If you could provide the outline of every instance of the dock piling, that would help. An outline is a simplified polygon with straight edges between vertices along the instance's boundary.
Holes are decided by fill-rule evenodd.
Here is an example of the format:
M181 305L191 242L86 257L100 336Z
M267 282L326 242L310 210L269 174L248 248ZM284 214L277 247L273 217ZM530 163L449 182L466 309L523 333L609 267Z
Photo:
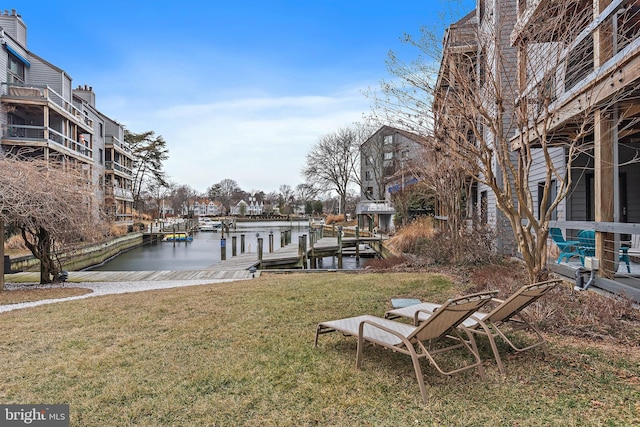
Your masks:
M237 236L232 236L232 255L234 258L237 254Z

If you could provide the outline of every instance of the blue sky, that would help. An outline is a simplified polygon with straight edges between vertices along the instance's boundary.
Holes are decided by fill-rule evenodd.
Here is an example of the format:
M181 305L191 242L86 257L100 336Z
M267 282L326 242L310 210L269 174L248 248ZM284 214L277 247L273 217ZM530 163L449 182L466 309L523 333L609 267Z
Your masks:
M371 103L362 93L369 88L377 88L381 80L390 78L385 62L391 49L410 59L418 53L400 43L403 33L418 34L420 26L435 26L442 32L442 12L452 9L458 18L474 9L475 0L378 1L320 0L311 1L277 0L246 1L186 0L180 2L160 0L98 1L57 0L47 2L25 1L13 7L27 24L28 49L66 71L73 79L74 87L85 84L94 88L98 109L134 132L153 131L167 139L170 158L164 165L171 182L189 185L199 192L224 179L234 179L243 190L277 191L281 184L295 186L304 181L300 174L306 155L322 136L360 120L370 111Z

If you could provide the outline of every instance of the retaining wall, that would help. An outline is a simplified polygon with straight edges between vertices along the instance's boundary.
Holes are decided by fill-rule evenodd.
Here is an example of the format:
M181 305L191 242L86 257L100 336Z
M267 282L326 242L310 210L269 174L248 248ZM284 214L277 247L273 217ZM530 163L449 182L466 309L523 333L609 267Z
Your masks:
M74 250L68 251L60 255L61 264L63 269L69 271L77 271L101 263L114 256L124 251L141 245L144 241L143 233L137 232L135 233L128 233L127 235L115 238L96 244L82 246ZM39 261L31 255L19 256L11 259L11 271L39 271L40 265Z

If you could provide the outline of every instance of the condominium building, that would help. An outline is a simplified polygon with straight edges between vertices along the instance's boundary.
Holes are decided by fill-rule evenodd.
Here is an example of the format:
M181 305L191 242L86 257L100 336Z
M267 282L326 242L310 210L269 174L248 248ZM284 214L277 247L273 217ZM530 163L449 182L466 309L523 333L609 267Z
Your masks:
M539 219L544 216L584 253L595 259L596 282L603 287L620 287L627 283L636 283L623 292L640 294L632 254L640 254L640 198L634 188L640 185L640 17L640 2L636 0L563 0L478 0L474 11L450 26L445 35L434 109L437 131L444 135L456 129L456 141L472 148L492 147L511 153L512 161L505 173L492 157L487 156L484 171L489 170L495 183L504 187L506 180L520 180L529 187L530 200L514 195L503 203L527 203L526 210ZM497 208L496 196L480 175L470 201L474 218L496 227L501 252L518 252L506 238L512 232ZM568 260L551 260L550 267L570 277L584 267L585 255ZM463 110L465 97L473 97L478 113ZM580 241L581 230L589 230L595 237ZM551 205L557 195L561 195L559 203ZM525 223L533 218L521 217Z
M91 87L83 86L72 89L72 79L65 70L51 63L27 48L27 27L19 14L14 10L0 12L0 42L2 46L0 56L0 67L6 68L6 74L0 77L0 148L2 152L25 157L35 157L67 165L79 166L86 174L88 180L94 184L96 195L109 219L115 222L129 222L133 221L132 173L133 157L131 151L124 141L124 128L118 123L96 109L95 95Z
M390 231L394 229L393 216L397 213L392 201L392 195L407 188L418 181L420 174L419 169L424 167L425 155L427 143L424 137L401 129L385 125L372 134L360 147L360 163L361 199L356 208L360 228L372 230L376 228L382 231Z

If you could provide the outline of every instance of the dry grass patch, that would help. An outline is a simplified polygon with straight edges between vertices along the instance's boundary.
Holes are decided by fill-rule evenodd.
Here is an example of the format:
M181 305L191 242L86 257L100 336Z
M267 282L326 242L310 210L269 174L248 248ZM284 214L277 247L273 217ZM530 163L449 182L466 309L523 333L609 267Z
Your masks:
M402 227L400 231L389 239L387 243L389 246L400 252L415 252L416 250L424 241L433 239L436 236L437 232L433 225L433 220L429 217L419 217L406 226Z
M486 362L488 382L481 382L474 371L447 378L424 366L431 402L423 406L409 357L368 346L362 371L355 370L355 339L335 334L322 335L319 348L312 347L317 322L367 313L382 315L394 297L412 297L439 302L465 291L468 286L457 286L445 275L421 273L365 274L265 275L253 280L92 298L0 314L4 326L0 344L0 357L4 363L0 400L5 403L44 402L70 404L72 425L171 426L215 425L284 426L327 425L628 425L640 421L640 391L630 376L639 371L640 359L637 352L613 353L580 340L568 341L553 337L548 361L541 360L539 352L504 357L508 376L502 379L492 361ZM492 356L484 344L480 350L488 360Z
M12 304L39 301L41 300L65 298L87 294L93 292L89 289L83 288L70 288L66 287L62 288L41 288L35 287L32 289L6 289L0 292L0 305Z

